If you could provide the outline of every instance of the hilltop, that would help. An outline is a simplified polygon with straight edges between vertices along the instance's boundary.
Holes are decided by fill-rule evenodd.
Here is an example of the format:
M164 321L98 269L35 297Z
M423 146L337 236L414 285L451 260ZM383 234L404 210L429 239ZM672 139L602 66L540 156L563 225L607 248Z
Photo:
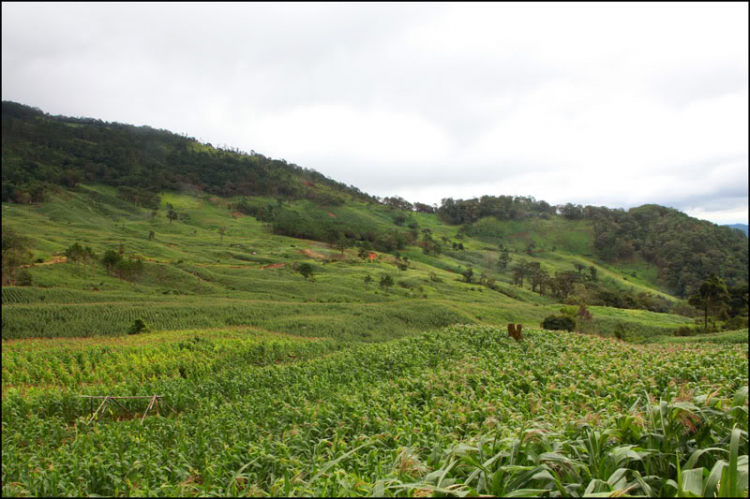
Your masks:
M746 224L728 224L730 225L726 225L726 226L742 232L744 233L747 238L748 234L748 225Z

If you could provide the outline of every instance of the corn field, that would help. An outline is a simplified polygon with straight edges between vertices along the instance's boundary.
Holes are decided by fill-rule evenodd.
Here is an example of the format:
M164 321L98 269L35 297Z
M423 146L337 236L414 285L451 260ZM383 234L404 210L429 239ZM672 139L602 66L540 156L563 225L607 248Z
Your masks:
M513 341L502 329L476 326L454 326L385 343L340 345L330 341L288 341L253 333L243 342L240 332L208 335L193 343L210 367L188 375L137 375L152 360L180 353L178 345L191 342L192 333L153 343L139 337L123 338L122 354L102 353L103 345L66 346L57 357L45 346L11 349L9 367L3 350L2 487L3 496L178 495L277 496L583 496L746 496L748 480L748 361L746 345L632 345L600 337L525 329L523 342ZM175 410L135 420L115 406L90 423L90 404L77 394L103 395L94 379L107 384L109 396L162 395ZM78 384L54 380L47 386L14 386L24 376L45 385L44 372L58 363L78 363L77 354L97 362L93 377ZM259 345L287 344L279 362L257 362ZM128 410L144 412L144 402L132 402ZM118 367L131 373L117 377ZM201 356L184 358L198 364Z

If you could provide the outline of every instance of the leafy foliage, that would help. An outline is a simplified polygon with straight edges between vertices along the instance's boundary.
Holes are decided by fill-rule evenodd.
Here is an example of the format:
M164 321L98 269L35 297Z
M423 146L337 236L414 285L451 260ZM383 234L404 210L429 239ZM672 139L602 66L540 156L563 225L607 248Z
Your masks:
M139 206L150 207L159 206L155 192L166 190L201 191L227 196L259 194L299 199L304 198L325 203L342 203L342 196L371 201L375 199L355 188L336 182L313 170L266 157L253 151L247 153L231 148L219 148L200 143L193 138L147 127L138 127L88 118L74 118L48 115L37 109L7 101L2 101L2 138L3 144L2 201L23 203L38 202L44 199L44 187L47 183L74 188L81 182L98 183L120 187L120 196ZM332 190L328 193L321 192L316 185Z
M107 387L113 395L161 394L175 413L165 409L139 423L119 408L88 424L89 406L75 395L101 393L101 386L81 386L52 377L55 386L15 388L4 383L3 411L4 495L67 496L113 495L144 496L226 495L317 496L493 495L581 496L585 494L662 496L743 495L747 489L747 346L652 346L644 348L590 336L524 329L524 341L516 344L499 328L455 327L386 343L363 346L256 336L245 331L181 332L146 344L151 335L124 337L126 351L93 343L68 350L63 345L14 343L3 349L4 371L19 375L27 371L37 376L54 366L96 362L97 381L116 373L123 383ZM146 406L133 401L126 408L141 414Z
M553 330L565 330L571 333L576 327L576 320L572 317L568 315L563 315L557 316L553 315L545 318L541 325L542 329Z

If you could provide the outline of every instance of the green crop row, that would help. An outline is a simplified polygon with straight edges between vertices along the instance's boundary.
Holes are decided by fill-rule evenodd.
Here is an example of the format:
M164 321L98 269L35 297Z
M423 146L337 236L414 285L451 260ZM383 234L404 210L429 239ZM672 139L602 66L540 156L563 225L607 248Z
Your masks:
M141 319L156 330L175 330L215 328L230 326L251 326L303 336L326 337L338 339L381 340L401 337L406 333L470 321L468 316L442 304L418 300L409 301L405 303L383 302L365 305L341 303L294 303L207 298L202 300L194 298L174 299L169 302L141 303L129 303L17 305L4 307L2 317L2 339L123 336L136 319Z
M89 406L78 394L102 394L102 386L58 387L24 393L10 391L2 398L3 495L85 496L90 495L297 495L328 496L351 495L401 496L448 495L493 495L580 496L584 494L668 496L745 495L747 487L748 415L747 405L748 359L743 346L698 345L638 346L595 336L525 329L523 342L512 341L503 330L488 327L458 326L385 343L353 345L342 351L299 363L259 366L239 365L211 373L122 383L111 388L109 395L161 395L178 413L130 421L116 406L96 421L88 423ZM143 411L146 403L132 402L129 410Z
M37 385L74 387L81 384L97 384L105 386L126 382L132 382L174 377L191 378L204 377L230 367L246 365L263 365L314 357L344 348L344 343L329 341L312 341L295 337L265 334L245 329L228 330L178 331L142 334L137 343L129 342L130 337L114 340L84 339L69 341L31 341L39 348L30 348L26 342L5 345L2 355L4 392L15 387L27 388Z

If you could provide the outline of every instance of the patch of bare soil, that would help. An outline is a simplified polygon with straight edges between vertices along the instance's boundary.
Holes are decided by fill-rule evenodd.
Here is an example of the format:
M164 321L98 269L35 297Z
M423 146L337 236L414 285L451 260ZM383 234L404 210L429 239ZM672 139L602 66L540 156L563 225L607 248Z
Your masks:
M263 266L262 269L274 269L286 267L284 263L277 263L275 264L271 264Z
M21 268L36 267L38 266L51 265L61 263L66 263L68 259L64 256L55 256L51 258L51 259L41 263L37 263L22 265L18 267Z
M301 249L300 253L306 256L317 259L328 259L328 257L320 253L313 251L309 249Z

